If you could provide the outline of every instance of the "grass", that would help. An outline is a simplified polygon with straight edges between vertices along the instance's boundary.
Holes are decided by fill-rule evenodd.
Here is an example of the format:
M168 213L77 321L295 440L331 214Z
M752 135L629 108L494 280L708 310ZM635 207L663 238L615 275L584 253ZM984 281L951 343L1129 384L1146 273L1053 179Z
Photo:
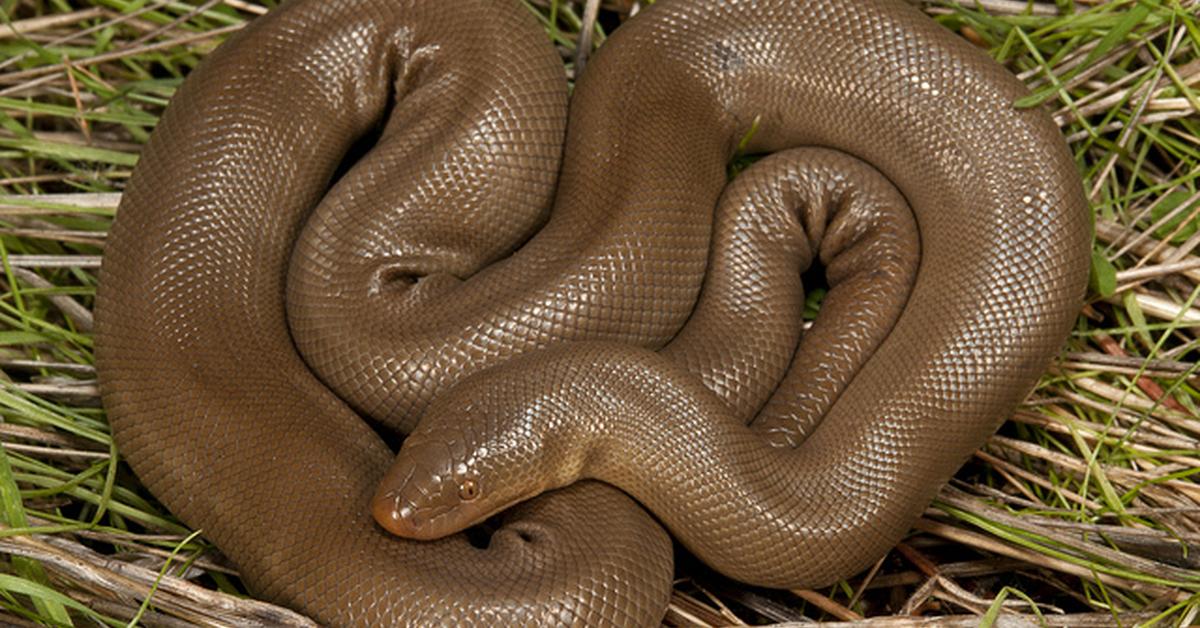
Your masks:
M1111 2L983 0L958 4L936 0L921 5L942 24L990 51L1034 90L1022 106L1047 107L1070 142L1097 218L1091 296L1065 349L1009 423L980 449L897 548L866 573L822 591L771 592L737 585L685 560L666 624L719 625L812 619L891 626L919 616L944 627L1017 621L1056 626L1174 626L1200 623L1200 174L1200 29L1195 2L1152 0ZM155 502L119 461L99 404L92 365L91 307L102 246L123 186L158 116L183 77L226 36L275 3L242 1L0 0L0 345L0 621L17 625L272 624L303 621L284 610L246 598L230 563ZM577 4L528 0L573 73L582 29L595 47L636 2L609 2L596 14Z

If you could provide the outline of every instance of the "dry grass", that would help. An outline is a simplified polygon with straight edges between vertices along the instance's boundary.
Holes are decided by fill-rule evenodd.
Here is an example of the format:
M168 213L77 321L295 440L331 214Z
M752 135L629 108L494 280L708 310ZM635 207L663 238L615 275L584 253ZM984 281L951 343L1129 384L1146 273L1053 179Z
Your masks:
M783 592L746 588L685 561L667 620L669 625L728 625L820 619L881 625L1192 625L1200 614L1200 302L1200 30L1193 1L1027 3L1014 0L979 0L965 7L941 0L922 3L928 12L1005 63L1036 91L1028 105L1049 107L1076 155L1097 218L1092 295L1064 352L1029 399L946 488L906 540L868 572L826 590ZM0 418L0 621L16 624L277 624L302 620L284 610L243 598L236 575L223 558L159 507L118 462L93 382L90 309L104 236L140 148L180 79L224 37L266 9L251 1L0 0L0 147L0 377ZM637 2L574 3L531 2L573 72L581 28L597 46Z

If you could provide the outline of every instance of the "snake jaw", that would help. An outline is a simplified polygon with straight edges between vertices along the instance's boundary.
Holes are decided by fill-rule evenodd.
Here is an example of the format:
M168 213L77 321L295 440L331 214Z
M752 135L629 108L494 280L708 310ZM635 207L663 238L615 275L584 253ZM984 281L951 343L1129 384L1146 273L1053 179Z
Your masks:
M388 492L382 495L377 495L372 501L372 514L377 523L392 534L405 538L419 538L422 530L424 521L417 512L414 505L401 501L398 495Z

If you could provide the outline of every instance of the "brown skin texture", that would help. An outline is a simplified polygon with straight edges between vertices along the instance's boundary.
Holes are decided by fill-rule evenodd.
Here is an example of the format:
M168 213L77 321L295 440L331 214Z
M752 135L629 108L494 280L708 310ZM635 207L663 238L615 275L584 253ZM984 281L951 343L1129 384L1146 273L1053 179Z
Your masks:
M484 550L458 535L427 543L390 537L372 518L407 520L409 530L427 530L428 519L393 516L404 481L375 488L394 460L380 433L410 433L434 403L463 423L440 422L405 445L413 473L459 499L484 511L590 474L553 431L609 424L654 444L635 456L601 442L603 478L628 487L702 556L713 550L694 528L728 526L746 560L719 568L754 582L819 584L847 574L900 536L939 486L1028 391L1065 336L1081 301L1088 260L1088 218L1077 175L1059 134L1044 113L1010 106L1024 91L1015 78L902 2L660 1L620 28L589 65L566 112L566 90L557 58L524 8L510 1L293 0L264 17L215 52L179 91L142 156L108 241L97 305L97 360L104 399L121 452L153 493L236 561L253 591L335 625L642 625L659 621L670 591L671 543L656 522L620 491L595 481L575 484L510 510ZM750 223L764 233L796 231L766 262L741 256L739 238L712 224L729 157L755 121L754 153L819 145L870 164L911 208L911 226L883 229L884 253L855 247L857 228L805 205L839 207L827 184L870 176L783 165L732 198L766 197L786 218ZM799 341L799 270L806 259L818 259L847 286L814 340ZM468 453L514 414L554 401L552 421L532 416L521 443L471 460ZM739 503L785 503L791 493L806 496L803 512L778 511L765 528L737 514ZM762 558L772 553L801 553L814 567L801 573ZM771 475L743 474L750 451L770 451ZM704 432L694 440L678 429L647 429L652 414ZM376 143L350 167L339 167L357 141ZM467 397L451 387L463 380L495 383ZM686 474L703 460L714 475L699 484ZM686 509L672 507L668 492L696 497ZM571 341L602 341L545 353L538 350Z

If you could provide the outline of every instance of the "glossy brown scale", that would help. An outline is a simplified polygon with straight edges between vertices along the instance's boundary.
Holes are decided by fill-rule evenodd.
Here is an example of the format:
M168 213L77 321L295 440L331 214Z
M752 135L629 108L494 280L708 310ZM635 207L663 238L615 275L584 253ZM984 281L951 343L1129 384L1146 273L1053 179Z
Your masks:
M843 576L900 535L938 487L1026 393L1065 336L1080 302L1087 268L1089 228L1078 178L1057 129L1043 112L1011 107L1026 91L1002 68L901 1L661 0L615 31L576 86L569 115L560 61L526 9L515 1L294 0L269 13L216 51L182 86L142 155L109 237L97 304L97 357L102 390L119 449L153 494L232 557L254 591L334 625L643 625L660 620L670 591L672 547L658 524L621 491L597 482L579 483L517 506L485 545L458 535L427 543L393 538L371 519L371 498L394 457L376 430L409 432L434 403L464 411L469 421L419 434L405 445L413 477L427 478L410 502L439 491L482 509L511 487L550 488L584 467L540 462L574 455L543 429L579 429L562 409L635 402L642 418L668 400L704 439L658 429L654 446L613 464L620 485L651 469L660 482L637 485L649 505L686 493L693 506L667 516L683 542L704 556L709 544L688 529L737 530L746 562L721 568L758 582L795 574L769 561L783 537L811 561L813 583ZM797 288L756 284L723 294L705 272L753 279L763 262L734 261L721 271L712 221L729 157L757 119L753 153L816 146L854 157L888 180L910 206L917 234L894 242L899 257L864 256L916 269L915 278L872 293L873 272L836 261L856 257L854 245L825 262L831 275L843 273L843 303L825 302L816 339L795 344ZM483 371L498 384L477 400L489 408L542 407L553 411L517 424L523 438L470 460L469 442L512 425L472 426L482 416L453 386ZM810 506L761 529L730 506L806 494ZM822 257L837 218L802 225L810 256ZM779 465L767 480L739 472L764 445ZM334 182L344 155L372 132L380 139ZM717 479L699 483L685 474L702 458ZM532 366L551 371L535 383L519 374ZM781 387L764 383L774 369L788 372ZM588 350L539 349L582 340Z

